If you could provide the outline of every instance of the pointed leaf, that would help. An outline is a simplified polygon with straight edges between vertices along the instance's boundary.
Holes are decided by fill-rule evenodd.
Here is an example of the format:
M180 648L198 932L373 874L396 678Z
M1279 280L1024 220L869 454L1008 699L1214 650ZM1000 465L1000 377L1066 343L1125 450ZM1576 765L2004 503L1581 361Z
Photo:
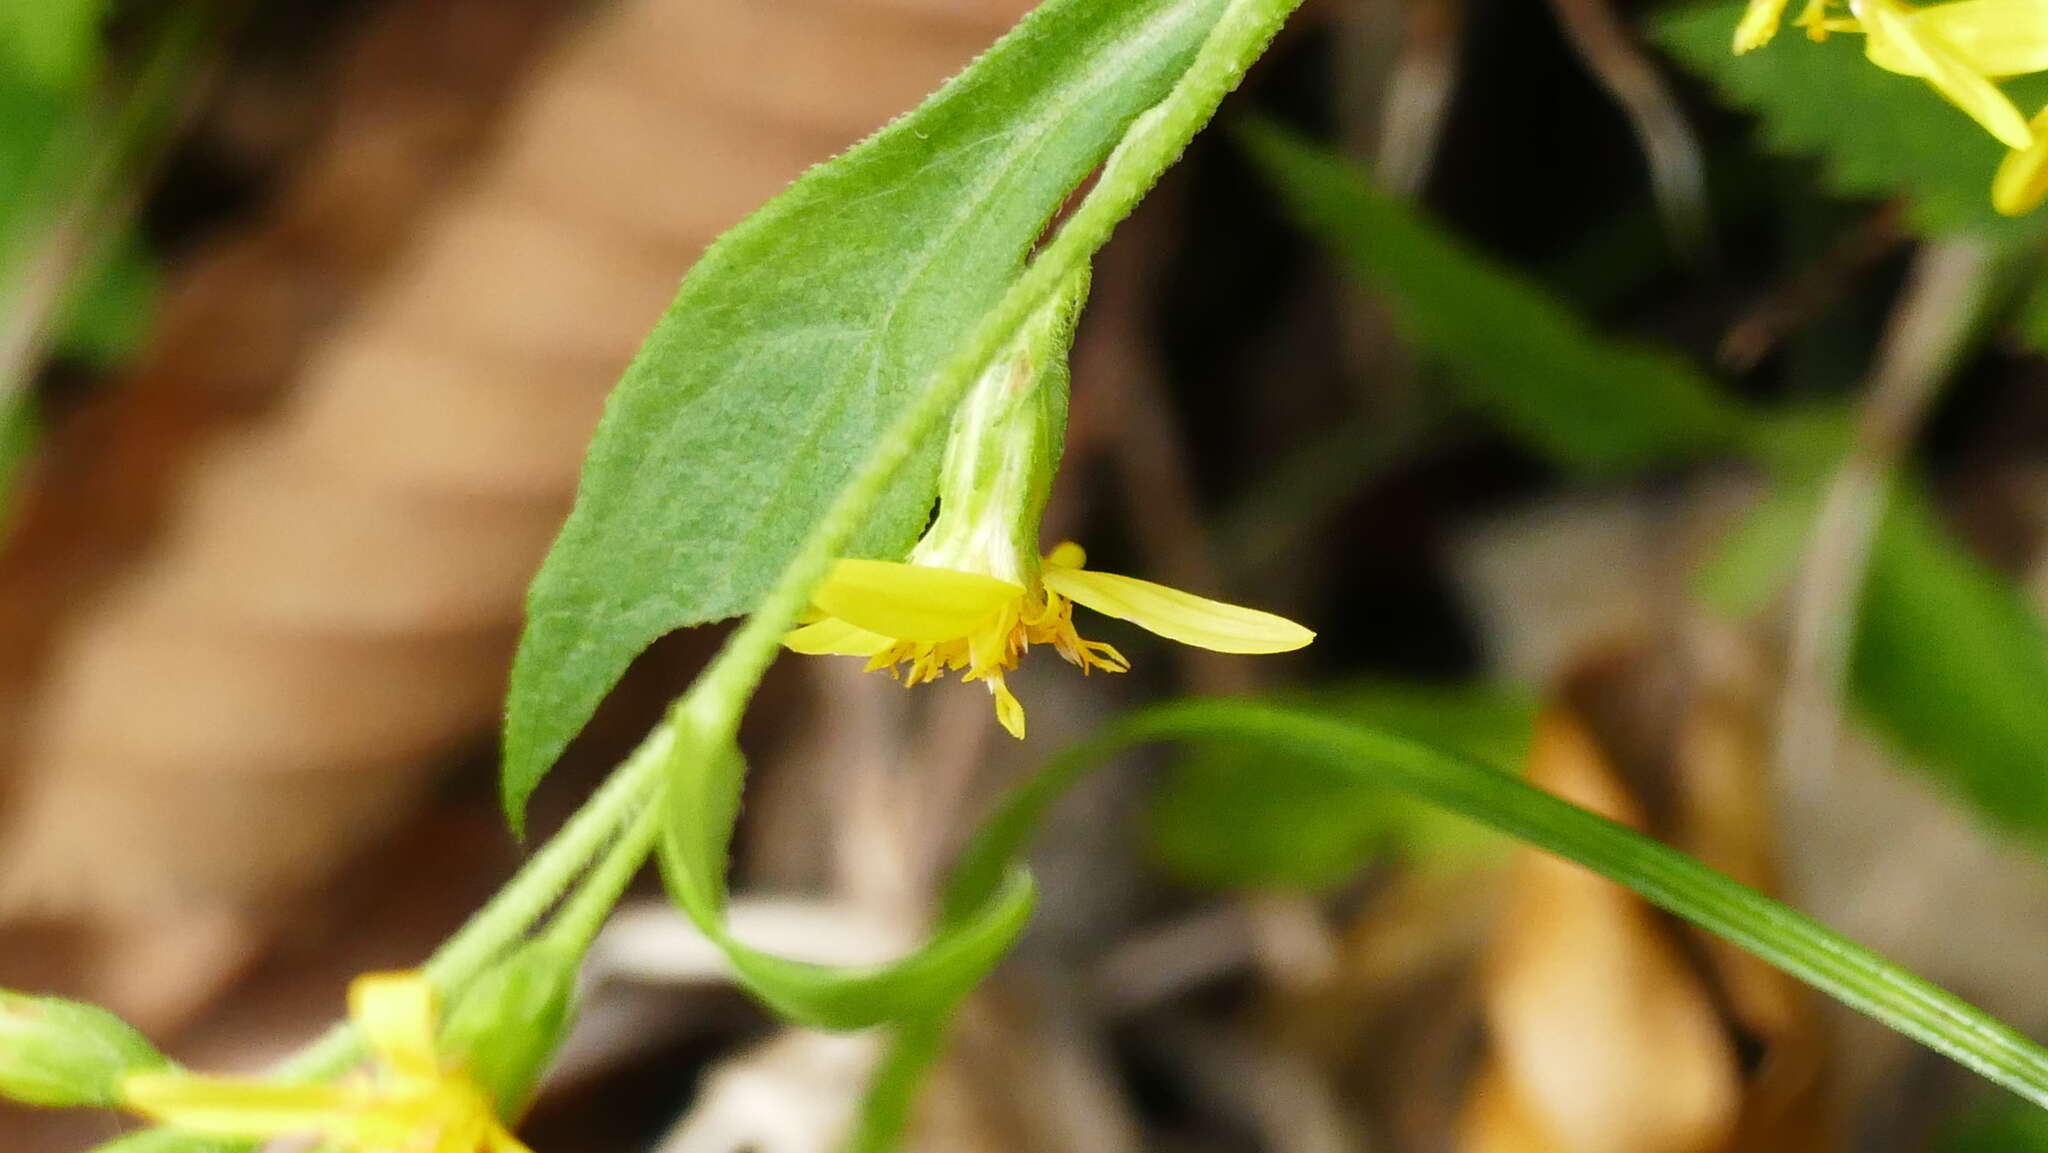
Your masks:
M1729 102L1758 114L1764 139L1776 152L1817 157L1830 185L1851 197L1908 197L1912 224L1927 233L1969 230L1996 239L2019 240L2038 235L2048 224L2040 213L2017 219L2002 217L1991 207L1989 185L2006 149L1922 80L1885 71L1864 58L1862 37L1841 35L1817 44L1798 34L1783 35L1768 46L1738 57L1729 52L1729 38L1744 6L1737 2L1707 4L1668 12L1652 22L1658 38L1680 61L1712 80ZM2035 77L2006 85L2022 109L2030 114L2048 98L2048 87Z
M1592 471L1628 468L1728 446L1752 434L1750 415L1679 358L1662 349L1599 336L1546 289L1471 250L1409 205L1377 189L1363 172L1333 155L1269 127L1246 133L1246 142L1297 220L1332 246L1355 276L1384 292L1410 339L1447 367L1465 397L1563 463Z
M508 701L504 775L507 810L517 822L528 795L636 654L666 631L748 611L922 380L963 343L1006 289L1064 198L1101 162L1135 117L1166 95L1225 6L1220 0L1052 0L922 106L837 160L816 168L706 251L610 399L587 460L576 507L534 585ZM923 526L934 494L934 444L874 510L853 554L900 557Z

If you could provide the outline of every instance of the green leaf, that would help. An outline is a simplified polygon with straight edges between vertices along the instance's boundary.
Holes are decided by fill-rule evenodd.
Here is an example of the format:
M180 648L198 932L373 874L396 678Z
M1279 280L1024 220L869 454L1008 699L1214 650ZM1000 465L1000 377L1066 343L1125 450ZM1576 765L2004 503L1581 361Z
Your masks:
M77 88L89 82L96 72L101 58L100 27L108 6L107 0L17 0L0 7L0 73L12 72L40 86L59 89Z
M0 73L0 297L10 292L16 269L39 255L38 248L51 242L54 224L90 191L82 186L96 161L94 155L117 130L88 94L55 94ZM157 268L138 236L119 220L108 238L87 246L71 276L60 314L53 325L57 351L108 368L135 350L147 332L157 290Z
M1479 862L1499 847L1499 840L1410 797L1376 784L1320 773L1271 773L1262 749L1218 741L1189 752L1164 781L1153 801L1149 831L1153 851L1168 868L1193 881L1223 887L1283 886L1315 891L1340 883L1380 853L1399 852L1425 868L1461 868ZM1319 694L1298 704L1305 711L1439 745L1507 774L1519 774L1529 741L1535 706L1529 694L1486 687L1369 683Z
M1766 141L1775 151L1817 157L1831 187L1848 196L1878 198L1907 197L1911 223L1925 233L1971 230L1992 239L2017 241L2040 235L2045 217L2039 214L2017 219L2000 216L1990 205L1991 178L2005 151L1996 140L1922 81L1884 71L1862 56L1861 37L1844 35L1814 44L1793 29L1766 47L1737 57L1730 50L1730 39L1743 4L1730 1L1674 10L1653 19L1654 34L1679 60L1713 81L1728 101L1758 114ZM2030 112L2048 98L2048 90L2038 78L2005 85L2022 108Z
M0 395L0 531L4 531L12 508L12 488L16 475L28 457L36 438L36 422L31 398L23 391Z
M1398 789L1586 867L1634 891L1650 902L1735 944L1799 979L2040 1105L2048 1106L2048 1052L2004 1023L1806 917L1660 843L1472 760L1368 728L1273 705L1221 700L1170 704L1131 717L1103 737L1069 751L1018 791L972 844L956 877L955 899L971 901L985 894L998 865L1021 850L1047 804L1076 779L1121 748L1161 740L1253 742L1270 754L1261 772L1319 772Z
M1854 700L1877 729L2003 825L2041 839L2048 836L2048 643L2041 619L2014 585L1974 558L1939 526L1922 498L1903 489L1895 494L1873 546L1850 668Z
M745 764L733 748L708 748L687 735L679 735L671 759L665 835L660 846L664 876L675 899L699 929L723 950L742 986L785 1018L817 1028L848 1030L941 1017L999 961L1029 920L1035 897L1031 879L1021 868L1012 868L974 907L943 919L928 943L899 960L884 965L832 967L778 957L747 946L730 935L724 920L726 854Z
M1694 591L1711 607L1730 618L1744 618L1763 611L1785 591L1798 567L1819 511L1821 493L1818 481L1778 484L1720 541L1713 554L1693 576Z
M160 280L158 266L137 237L132 234L120 239L97 267L85 269L69 294L58 325L57 350L100 368L112 368L134 354L147 336L155 310Z
M1255 127L1243 135L1252 155L1272 180L1293 217L1328 243L1354 275L1384 293L1409 338L1447 368L1466 398L1559 461L1588 471L1625 469L1728 447L1754 434L1751 415L1683 361L1661 349L1596 335L1546 288L1476 253L1397 198L1376 189L1364 173L1329 153L1270 127Z
M517 823L526 798L635 655L665 632L750 610L922 383L968 340L1013 282L1048 220L1140 115L1169 92L1225 6L1220 0L1051 0L925 104L845 155L814 170L707 250L611 397L587 459L575 509L533 586L507 707L504 778L507 809ZM933 499L937 445L927 445L869 514L850 554L900 556L924 525Z
M41 997L0 990L0 1097L42 1107L108 1107L119 1103L121 1080L126 1074L165 1067L169 1061L134 1028L99 1006L51 997Z
M1938 1153L2048 1153L2048 1113L2008 1099L1985 1102L1944 1126L1934 1145Z
M1895 486L1871 548L1848 672L1850 693L1861 718L1928 774L2004 827L2048 841L2048 709L2048 632L2017 586L1979 561L1938 524L1923 495L1903 482ZM1719 609L1739 616L1758 611L1782 593L1803 556L1819 511L1822 481L1815 479L1782 483L1729 537L1698 577L1702 593Z

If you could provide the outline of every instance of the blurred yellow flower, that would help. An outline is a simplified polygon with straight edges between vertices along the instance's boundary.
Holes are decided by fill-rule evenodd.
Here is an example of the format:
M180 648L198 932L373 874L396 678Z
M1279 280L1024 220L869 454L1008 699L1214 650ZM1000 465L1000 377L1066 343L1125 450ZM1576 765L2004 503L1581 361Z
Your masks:
M2039 206L2048 195L2048 108L2044 108L2033 120L2034 142L2027 149L2010 151L1997 171L1993 181L1992 196L1994 208L2007 215L2021 215Z
M199 1134L236 1138L315 1137L356 1153L532 1153L499 1122L487 1094L466 1075L443 1064L435 1045L438 1016L436 991L424 976L414 972L359 976L349 991L350 1015L376 1062L369 1076L333 1084L300 1086L164 1072L131 1075L123 1081L123 1102L129 1109L156 1122Z
M1998 211L2014 215L2029 211L2048 194L2048 152L2038 144L2042 133L2048 131L2048 109L2030 124L1995 80L2048 70L2048 0L1962 0L1919 7L1899 0L1847 0L1848 17L1831 15L1831 0L1809 0L1797 22L1816 41L1838 32L1864 34L1867 59L1883 69L1925 80L2010 150L1993 183L1993 202ZM1771 41L1779 26L1788 0L1751 0L1735 32L1734 51L1742 54Z
M1219 652L1259 654L1297 650L1314 640L1313 632L1277 615L1211 600L1140 579L1085 569L1084 550L1069 541L1052 550L1026 584L992 574L924 564L841 559L811 598L821 618L788 633L784 642L792 651L812 655L850 655L868 657L870 670L888 669L908 686L938 679L948 671L961 670L963 680L988 683L999 722L1018 739L1025 735L1025 711L1003 679L1033 644L1049 645L1084 671L1126 672L1129 662L1110 645L1081 638L1071 618L1075 603L1130 622L1172 640Z

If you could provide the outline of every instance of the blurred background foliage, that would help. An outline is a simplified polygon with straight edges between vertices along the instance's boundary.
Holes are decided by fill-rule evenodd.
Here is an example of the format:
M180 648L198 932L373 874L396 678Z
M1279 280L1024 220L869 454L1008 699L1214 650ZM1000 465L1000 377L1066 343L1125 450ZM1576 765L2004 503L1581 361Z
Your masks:
M1103 260L1075 359L1072 441L1052 518L1106 566L1289 612L1322 637L1280 672L1130 642L1140 668L1108 685L1029 668L1034 741L992 742L974 690L916 698L835 667L781 669L761 701L734 916L761 942L857 961L907 940L949 854L1002 787L1116 713L1163 695L1253 693L1457 750L1656 834L1878 946L2037 1033L2048 1021L2037 961L2048 944L2048 653L2040 618L2048 583L2048 299L2041 216L2006 221L1988 208L1995 145L1920 83L1870 68L1849 37L1728 55L1735 5L1329 0L1312 6ZM0 11L0 463L10 532L0 559L0 982L103 998L197 1062L256 1063L333 1013L342 973L411 959L504 875L517 852L494 822L492 733L525 584L564 512L596 406L699 248L788 179L907 108L1017 17L1023 0L314 0L249 8L27 0ZM920 1142L953 1149L1971 1150L2048 1148L2039 1119L1623 895L1392 793L1302 773L1228 744L1130 757L1060 806L1039 845L1044 906L1025 950L972 1005L920 1118ZM592 1007L530 1129L542 1150L825 1150L872 1051L775 1026L730 993L701 941L650 892L599 944ZM536 803L544 831L684 682L716 637L681 635L645 657ZM110 1127L6 1113L9 1148L87 1148Z

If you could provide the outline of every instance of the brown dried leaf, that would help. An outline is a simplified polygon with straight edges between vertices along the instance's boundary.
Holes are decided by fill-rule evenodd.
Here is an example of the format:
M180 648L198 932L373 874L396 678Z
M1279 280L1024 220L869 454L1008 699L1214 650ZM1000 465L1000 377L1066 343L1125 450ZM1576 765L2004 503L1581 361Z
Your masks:
M703 243L802 170L898 112L985 46L1024 0L979 4L976 12L890 0L835 0L788 7L745 0L629 0L601 10L528 88L474 182L416 227L373 293L323 336L282 403L221 436L171 493L158 542L57 638L27 725L15 802L0 850L0 900L9 911L42 910L112 922L286 902L385 831L414 802L438 758L491 727L527 581L568 505L584 443L606 391ZM276 223L186 275L146 374L220 394L285 373L334 305L320 279L284 275L296 259L353 272L423 197L412 166L439 173L432 120L407 134L405 110L370 107L317 159ZM468 40L455 36L421 43L425 73L469 54ZM439 0L423 7L489 11L497 0Z
M1779 887L1775 824L1769 789L1770 746L1762 688L1771 683L1756 653L1741 635L1704 623L1695 645L1703 667L1676 740L1674 765L1680 796L1682 846L1708 864L1768 893ZM1729 1148L1758 1153L1823 1149L1834 1145L1826 1092L1827 1038L1819 1007L1807 987L1718 937L1688 929L1712 969L1730 1016L1762 1050L1747 1083L1738 1131Z
M1464 1150L1563 1150L1572 1153L1707 1153L1724 1147L1741 1105L1736 1053L1718 1018L1709 991L1672 943L1654 912L1630 892L1560 859L1525 849L1511 865L1509 900L1486 979L1484 998L1493 1073L1479 1081L1462 1130ZM1584 726L1570 714L1554 707L1539 719L1529 758L1529 779L1554 794L1638 828L1643 820Z

